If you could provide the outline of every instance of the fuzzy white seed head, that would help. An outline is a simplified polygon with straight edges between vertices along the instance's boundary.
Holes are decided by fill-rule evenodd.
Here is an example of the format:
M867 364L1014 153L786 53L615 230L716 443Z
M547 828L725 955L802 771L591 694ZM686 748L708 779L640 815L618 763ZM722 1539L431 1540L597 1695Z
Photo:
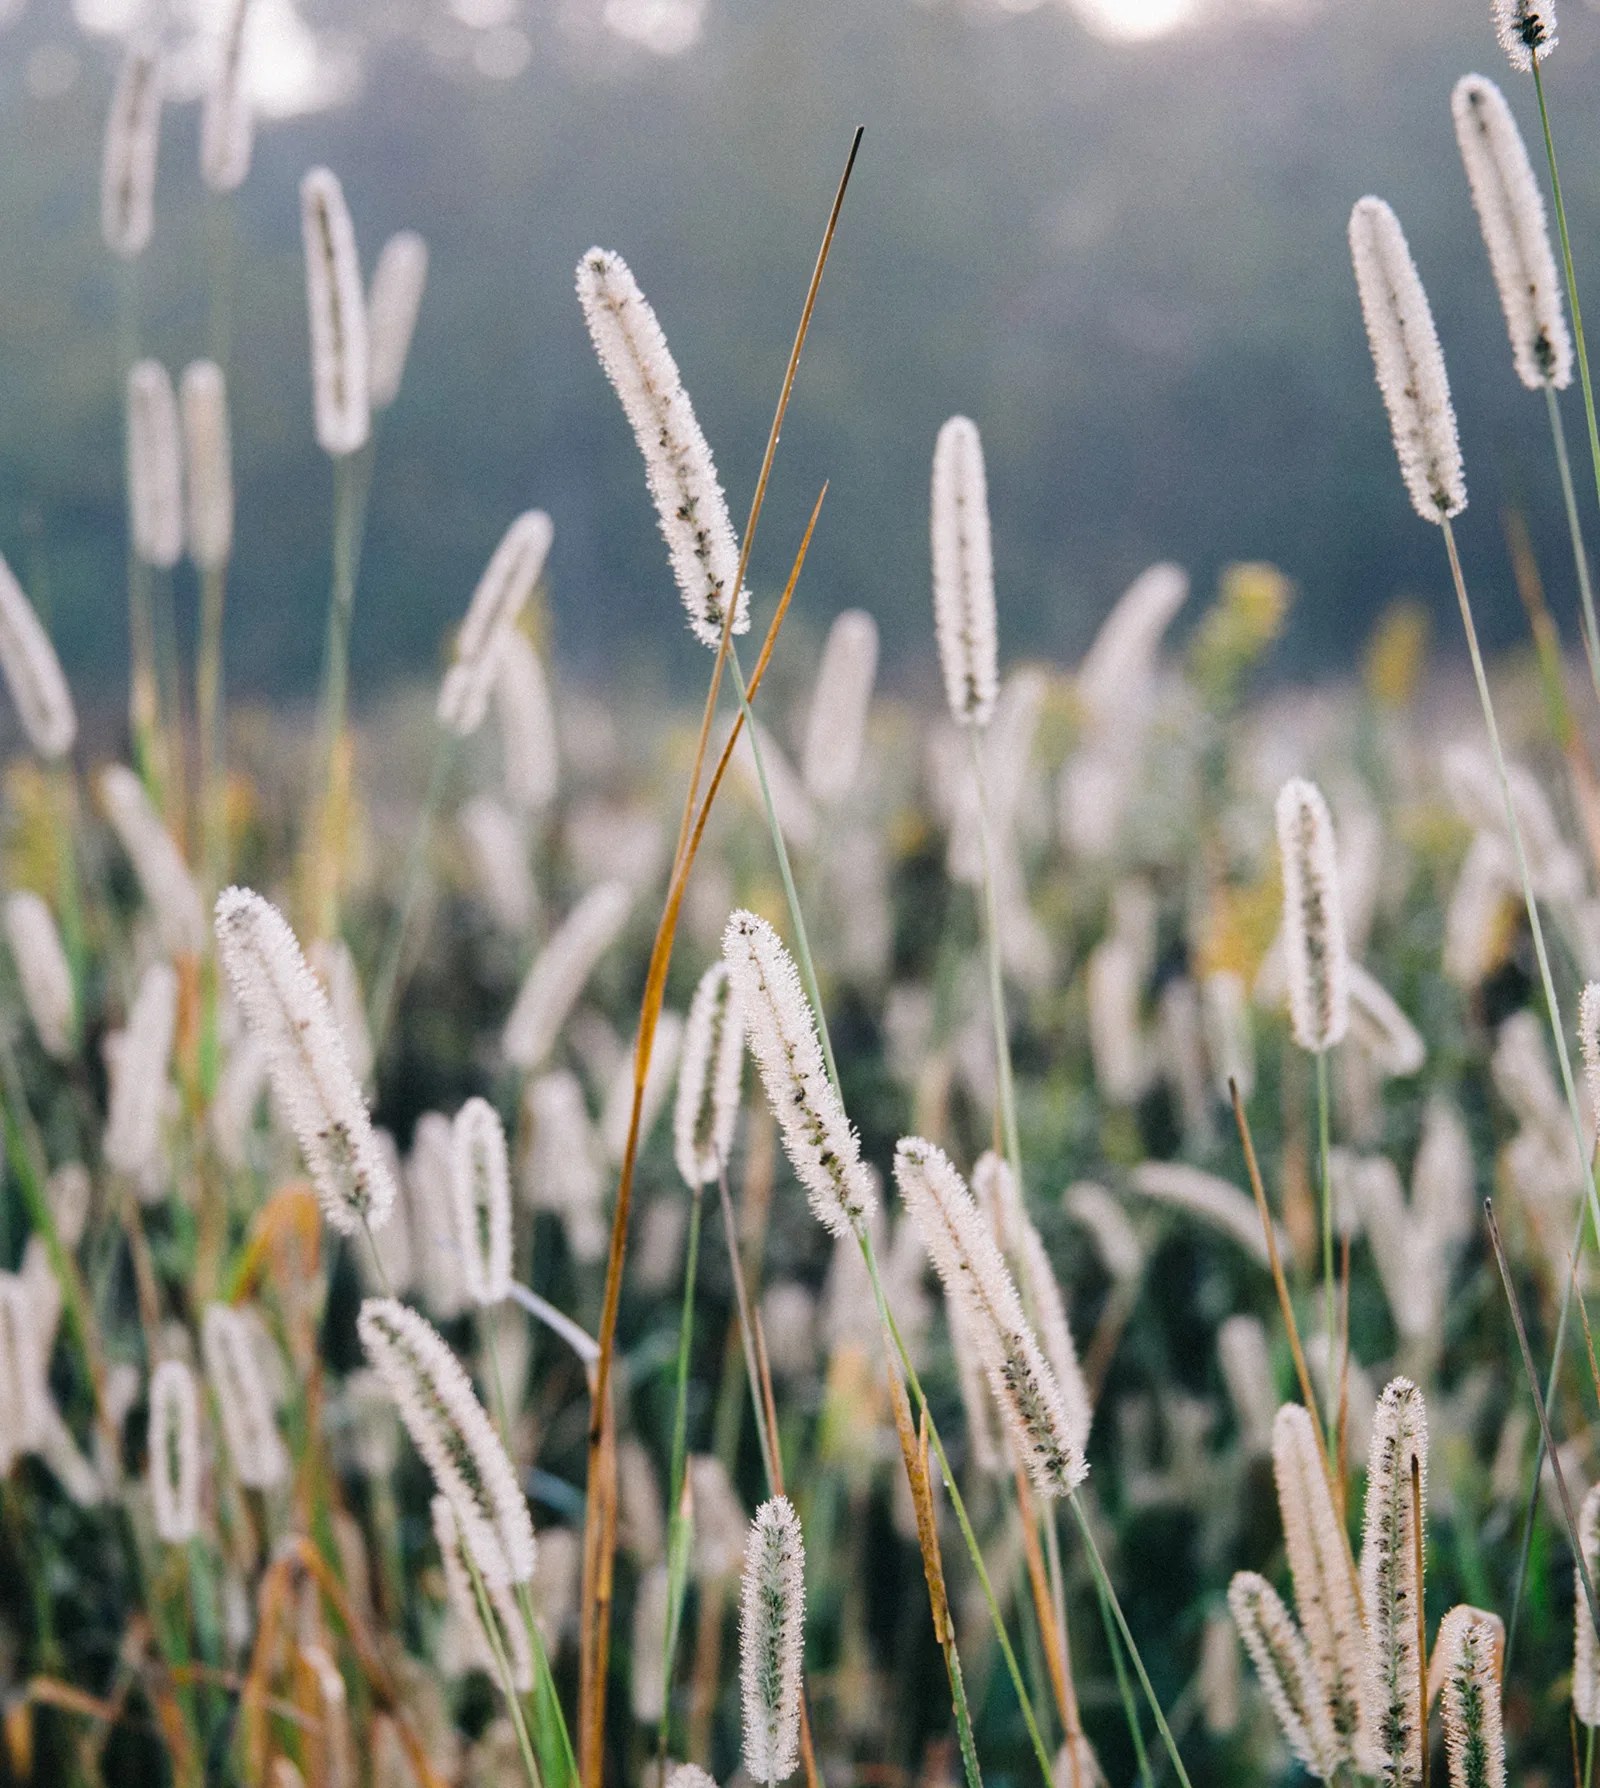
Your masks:
M203 182L212 193L227 193L239 189L248 173L253 145L254 113L244 76L248 28L253 0L231 0L217 49L217 59L201 106L200 165Z
M252 890L235 887L224 890L216 902L215 927L221 958L251 1033L265 1045L277 1104L294 1132L329 1224L343 1234L382 1226L393 1206L397 1191L327 997L308 966L291 929L277 909Z
M804 1545L798 1518L788 1498L780 1495L760 1505L749 1532L741 1587L740 1668L744 1726L743 1762L752 1781L775 1785L787 1779L798 1767L801 1679L804 1632Z
M1116 731L1125 721L1132 703L1144 703L1157 670L1162 639L1189 595L1191 581L1183 568L1173 562L1158 562L1142 572L1117 600L1100 627L1077 672L1074 687L1090 732Z
M690 1763L681 1763L673 1766L666 1775L664 1788L718 1788L715 1779L701 1766Z
M1348 1761L1364 1772L1371 1764L1370 1724L1366 1706L1366 1639L1341 1521L1332 1501L1310 1417L1301 1405L1287 1403L1278 1410L1273 1426L1272 1454L1276 1487L1299 1619L1341 1762Z
M743 1020L728 964L720 961L710 966L700 978L688 1010L680 1055L673 1124L675 1161L680 1175L692 1190L711 1182L727 1166L739 1110L744 1046Z
M453 661L441 685L437 713L439 724L462 739L473 735L484 721L497 674L500 651L540 578L554 532L548 514L534 509L517 517L499 543L475 590L456 638Z
M1573 350L1543 201L1521 132L1499 87L1482 76L1468 74L1457 83L1452 94L1452 111L1460 150L1508 330L1517 376L1528 389L1565 388L1572 378Z
M627 888L621 882L604 882L583 897L549 939L522 984L503 1031L501 1048L511 1064L529 1072L541 1066L553 1047L561 1029L598 962L620 935L633 902Z
M0 1477L7 1473L16 1459L42 1446L49 1419L49 1398L46 1386L46 1360L42 1357L36 1303L27 1281L19 1275L0 1271Z
M200 570L218 570L227 562L232 550L234 509L230 430L226 385L222 371L213 361L201 360L186 366L179 385L187 494L188 550Z
M539 813L553 801L559 789L559 753L555 717L545 670L532 643L519 628L506 634L497 656L492 701L500 743L502 779L506 799L519 813Z
M847 610L836 617L828 633L818 671L809 714L801 766L802 779L807 792L819 805L840 801L853 785L861 762L878 660L879 642L877 622L865 610Z
M200 1448L198 1388L193 1370L182 1360L170 1357L157 1365L150 1381L148 1442L150 1487L157 1536L167 1544L183 1545L196 1536L199 1522Z
M1575 1642L1572 1697L1574 1713L1579 1722L1591 1730L1600 1726L1600 1640L1590 1613L1581 1575L1573 1566ZM1578 1538L1592 1586L1600 1582L1600 1483L1588 1489L1579 1511Z
M1416 1519L1426 1513L1427 1426L1423 1395L1410 1380L1398 1376L1385 1388L1373 1420L1359 1582L1366 1625L1368 1677L1366 1703L1376 1754L1372 1770L1387 1784L1420 1780L1422 1717L1418 1648L1418 1609L1422 1590L1417 1561L1422 1546ZM1414 1506L1413 1462L1420 1490L1420 1510Z
M389 237L380 252L367 293L369 348L369 400L374 411L385 411L395 400L400 388L427 279L429 259L426 241L414 230L403 230Z
M1265 1266L1269 1265L1269 1256L1260 1217L1254 1200L1230 1182L1187 1163L1175 1161L1143 1161L1128 1176L1131 1191L1181 1211L1226 1234ZM1286 1234L1275 1224L1274 1237L1281 1257L1287 1260L1291 1252Z
M1520 72L1531 72L1536 60L1541 62L1558 43L1555 7L1547 0L1492 0L1493 17L1498 40L1512 67Z
M39 756L49 762L67 755L76 739L77 721L74 704L50 638L6 561L0 556L0 668L30 745Z
M168 963L152 962L143 972L112 1067L108 1117L102 1146L107 1163L118 1172L137 1178L154 1171L160 1164L169 1065L176 1027L178 995L177 975Z
M919 1138L903 1138L897 1146L893 1168L897 1186L951 1305L963 1308L967 1335L987 1378L1017 1453L1041 1496L1056 1497L1070 1493L1088 1474L1081 1441L1083 1416L1075 1427L1053 1370L1045 1358L1024 1313L1019 1296L987 1222L957 1170L937 1147Z
M1228 1595L1230 1611L1291 1750L1313 1776L1331 1782L1340 1762L1338 1748L1305 1643L1280 1598L1265 1579L1253 1572L1237 1572L1231 1580Z
M1592 1111L1600 1124L1600 982L1591 981L1585 985L1580 995L1578 1014L1579 1039L1586 1083Z
M747 1040L783 1138L785 1150L818 1221L837 1238L857 1229L875 1204L870 1175L861 1160L858 1137L827 1074L815 1019L794 961L770 924L746 910L732 913L723 934L723 952Z
M486 1583L497 1586L530 1580L534 1566L535 1544L531 1519L513 1466L466 1373L447 1343L421 1315L392 1299L368 1298L362 1304L357 1328L369 1361L381 1376L412 1439L454 1511L464 1539Z
M278 1430L274 1398L265 1373L257 1326L244 1309L215 1302L205 1307L201 1332L202 1357L233 1471L242 1485L259 1490L271 1489L288 1477L289 1460Z
M647 1143L675 1085L685 1023L678 1013L663 1009L658 1018L639 1110L638 1144L641 1148ZM634 1064L631 1050L620 1060L614 1072L603 1103L597 1134L605 1159L614 1166L623 1161L632 1120L634 1091Z
M463 1271L469 1293L479 1305L497 1304L509 1295L511 1279L512 1225L510 1183L506 1139L499 1115L485 1099L476 1096L463 1104L452 1125L451 1187L456 1241L462 1252Z
M635 1719L642 1725L658 1726L666 1707L664 1656L669 1610L669 1574L665 1562L650 1565L640 1576L633 1607L630 1683L630 1705Z
M1407 1077L1418 1073L1426 1059L1426 1045L1419 1031L1387 989L1360 962L1347 962L1349 1032L1378 1071L1385 1076Z
M1357 201L1349 222L1350 249L1377 380L1388 414L1400 469L1413 505L1424 520L1439 523L1463 511L1467 500L1463 468L1445 366L1428 301L1398 219L1385 201L1370 195Z
M1276 803L1276 821L1284 890L1284 944L1292 1026L1296 1043L1308 1052L1323 1053L1342 1041L1349 1027L1350 1001L1349 966L1333 826L1324 798L1314 784L1296 777L1284 784Z
M498 1683L500 1679L496 1645L488 1632L453 1505L445 1495L435 1495L430 1504L433 1531L444 1572L447 1601L451 1615L465 1641L470 1662ZM489 1616L497 1628L498 1652L510 1665L513 1685L521 1695L533 1691L535 1670L527 1628L511 1590L504 1584L490 1586L485 1579L483 1588Z
M524 825L503 804L481 795L465 803L458 817L458 831L469 878L496 923L513 937L521 937L531 925L537 906L537 893L529 864L529 843Z
M135 363L128 374L126 421L126 477L131 539L136 556L147 565L170 570L182 555L184 535L181 441L177 400L169 374L159 362L146 358Z
M300 187L309 323L315 430L319 446L332 457L343 457L362 448L370 434L369 353L366 308L354 230L338 178L321 166L307 173Z
M1029 1214L1018 1182L1004 1158L989 1150L973 1166L972 1191L1015 1278L1024 1309L1057 1381L1072 1438L1080 1450L1086 1448L1092 1420L1091 1402L1074 1343L1060 1286L1042 1239Z
M1505 1788L1505 1753L1501 1705L1500 1660L1504 1635L1498 1618L1481 1610L1463 1605L1451 1609L1441 1622L1435 1645L1435 1663L1429 1671L1442 1670L1441 1699L1451 1788Z
M153 208L163 91L160 49L153 39L141 37L129 42L114 90L104 139L100 193L102 238L112 254L125 261L137 258L148 244L153 229Z
M42 1048L55 1060L66 1060L72 1052L76 1027L76 1004L71 970L51 910L38 894L24 890L7 896L4 909L5 931L28 1015Z
M958 725L985 728L992 715L998 690L996 610L984 461L979 431L969 419L959 416L950 418L939 431L932 460L931 535L936 636L948 704Z
M597 357L619 397L644 459L648 485L694 636L714 651L720 644L730 595L738 575L739 547L710 451L657 318L620 255L593 247L577 265L577 291ZM733 633L749 630L748 589L739 588L734 604Z

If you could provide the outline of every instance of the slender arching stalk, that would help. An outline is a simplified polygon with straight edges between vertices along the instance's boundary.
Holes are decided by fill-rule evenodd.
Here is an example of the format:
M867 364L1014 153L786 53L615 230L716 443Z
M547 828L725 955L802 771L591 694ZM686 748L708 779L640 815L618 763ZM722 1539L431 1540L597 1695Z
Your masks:
M1544 391L1581 601L1580 630L1584 641L1585 655L1597 701L1600 702L1600 629L1597 624L1591 574L1577 506L1564 425L1556 392L1552 386L1546 384Z
M1314 1055L1318 1121L1318 1147L1321 1200L1321 1237L1324 1285L1324 1309L1327 1343L1325 1397L1328 1404L1327 1431L1333 1433L1337 1427L1338 1384L1333 1233L1333 1210L1334 1192L1331 1177L1330 1116L1327 1051L1321 1049Z

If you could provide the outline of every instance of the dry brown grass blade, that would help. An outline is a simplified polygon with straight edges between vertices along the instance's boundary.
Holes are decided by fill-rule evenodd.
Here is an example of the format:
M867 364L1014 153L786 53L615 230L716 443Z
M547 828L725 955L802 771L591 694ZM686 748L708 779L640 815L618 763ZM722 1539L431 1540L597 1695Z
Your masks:
M1347 1232L1342 1239L1340 1290L1340 1340L1336 1474L1341 1494L1336 1504L1343 1519L1343 1488L1348 1481L1349 1407L1351 1239Z
M241 1695L240 1724L249 1781L265 1781L269 1757L268 1715L279 1705L268 1693L269 1679L291 1611L295 1572L308 1574L341 1625L377 1709L391 1714L419 1788L448 1788L434 1768L406 1710L400 1688L337 1577L307 1538L298 1535L286 1540L262 1578L257 1595L257 1637Z
M1039 1539L1037 1509L1030 1482L1025 1471L1017 1466L1014 1475L1024 1549L1025 1566L1053 1693L1064 1731L1070 1730L1073 1723L1069 1715L1071 1697L1045 1562Z
M605 1660L609 1649L610 1600L599 1596L609 1580L609 1566L602 1576L600 1560L614 1549L616 1518L614 1470L609 1479L603 1454L601 1409L610 1403L609 1381L644 1094L652 1041L664 998L666 975L688 876L743 723L738 715L674 866L664 909L652 950L641 1007L630 1123L619 1180L607 1266L606 1295L598 1341L600 1352L593 1379L584 1541L584 1609L580 1632L579 1775L584 1784L598 1784L603 1745ZM763 679L802 570L827 489L825 484L815 505L747 687L747 700L753 700ZM699 757L692 786L698 781Z
M944 1579L928 1460L928 1446L925 1415L920 1434L913 1429L909 1400L898 1374L890 1371L889 1382L897 1432L914 1509L918 1537L936 1640L947 1655L954 1644L955 1632Z

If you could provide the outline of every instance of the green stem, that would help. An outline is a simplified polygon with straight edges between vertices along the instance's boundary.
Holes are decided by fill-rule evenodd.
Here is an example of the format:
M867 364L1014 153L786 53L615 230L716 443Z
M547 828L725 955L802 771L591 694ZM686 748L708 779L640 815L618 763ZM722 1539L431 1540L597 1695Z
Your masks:
M1005 1008L996 888L981 747L977 728L967 728L972 761L983 870L983 904L987 949L990 999L996 1051L998 1096L1005 1149L1019 1199L1023 1186L1013 1070Z
M375 1060L381 1053L393 1012L408 931L423 882L429 844L454 756L455 734L442 732L434 754L429 783L408 850L400 903L391 920L369 1004L369 1026Z
M886 1300L871 1239L863 1228L856 1232L872 1285L881 1325L892 1341L906 1379L927 1422L929 1435L985 1599L1047 1788L1053 1788L1051 1761L975 1535L928 1402ZM796 958L816 1021L829 1079L842 1101L839 1078L806 930L785 841L773 805L741 666L730 640L728 660L754 759L768 824L776 852L795 935Z
M1138 1647L1104 1565L1078 1494L1075 1490L1067 1499L1083 1538L1092 1568L1101 1592L1108 1602L1138 1679L1182 1788L1193 1788L1166 1718L1149 1678Z
M1097 1579L1097 1599L1118 1689L1135 1753L1138 1771L1143 1788L1154 1788L1153 1776L1138 1716L1138 1709L1128 1677L1122 1644L1114 1623L1109 1603Z
M1322 1243L1325 1319L1327 1342L1325 1397L1327 1405L1327 1432L1331 1437L1337 1427L1339 1363L1337 1347L1333 1231L1333 1191L1330 1168L1330 1107L1326 1050L1319 1050L1315 1056L1318 1117L1320 1190L1322 1202Z
M501 1686L516 1736L526 1776L531 1788L543 1788L542 1778L535 1758L523 1710L496 1616L470 1545L461 1540L460 1552L470 1574L481 1624L492 1651L501 1680Z
M1600 1203L1584 1138L1567 1041L1508 777L1495 713L1451 523L1443 517L1441 526L1476 684L1500 784L1505 811L1534 946L1550 1028L1553 1035L1592 1228L1600 1246ZM1531 1526L1544 1459L1544 1446L1541 1434L1530 1485L1523 1550L1508 1625L1507 1658L1515 1635L1531 1542ZM1566 1275L1547 1382L1546 1404L1552 1401L1570 1313L1571 1290L1576 1275ZM1580 1211L1575 1242L1581 1247L1583 1210Z
M1600 702L1600 628L1597 624L1591 575L1578 512L1563 420L1554 387L1546 385L1544 390L1581 601L1581 628L1587 661L1596 698Z
M226 566L209 566L201 571L200 633L196 666L196 709L200 762L200 795L202 858L212 892L220 886L225 870L225 758L222 649L226 578Z
M687 1395L702 1219L703 1189L697 1186L693 1190L685 1255L684 1282L677 1362L670 1473L667 1614L663 1643L663 1708L658 1737L658 1757L665 1757L671 1714L671 1687L685 1595L692 1524L683 1511L683 1493L687 1451Z
M1566 214L1539 60L1534 58L1532 69L1561 248L1566 289L1572 315L1575 344L1597 493L1600 499L1600 437L1583 321ZM1590 626L1594 625L1591 609Z

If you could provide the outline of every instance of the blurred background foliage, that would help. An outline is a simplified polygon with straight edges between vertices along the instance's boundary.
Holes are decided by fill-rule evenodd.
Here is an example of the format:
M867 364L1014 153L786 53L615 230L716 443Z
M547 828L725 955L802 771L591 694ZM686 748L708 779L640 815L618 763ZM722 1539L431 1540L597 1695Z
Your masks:
M1504 78L1484 0L1051 0L1030 8L933 0L388 0L264 5L256 73L271 112L239 201L209 214L195 169L197 105L173 103L163 133L156 241L125 294L97 237L97 170L123 0L12 0L0 43L0 492L0 545L31 585L81 689L113 696L125 661L118 317L136 315L140 344L173 364L225 348L233 391L241 505L228 672L235 691L307 692L318 661L327 584L328 466L311 439L296 182L319 159L344 179L368 264L388 232L412 224L430 240L434 269L405 390L383 433L354 646L359 690L435 670L441 643L509 516L534 501L554 515L553 651L584 678L671 684L700 668L670 588L628 432L595 367L571 287L576 257L595 240L624 252L659 311L742 515L828 196L855 123L868 134L791 419L756 575L779 580L821 483L831 487L796 620L814 633L843 605L866 605L884 626L889 685L932 688L926 524L928 462L938 422L962 409L984 429L1007 655L1075 656L1124 583L1153 557L1179 558L1207 588L1227 561L1277 564L1302 593L1272 660L1289 677L1351 667L1374 617L1398 595L1446 603L1442 556L1403 501L1365 351L1343 233L1351 199L1375 188L1397 205L1431 291L1457 394L1473 505L1462 533L1486 635L1498 646L1522 636L1501 512L1522 505L1570 640L1574 601L1541 407L1516 385L1449 125L1449 85L1470 67ZM1580 263L1600 217L1600 119L1591 103L1600 19L1571 0L1549 76ZM195 265L231 291L224 342ZM207 25L201 0L175 0L178 37ZM1526 129L1536 124L1523 82L1506 82Z

